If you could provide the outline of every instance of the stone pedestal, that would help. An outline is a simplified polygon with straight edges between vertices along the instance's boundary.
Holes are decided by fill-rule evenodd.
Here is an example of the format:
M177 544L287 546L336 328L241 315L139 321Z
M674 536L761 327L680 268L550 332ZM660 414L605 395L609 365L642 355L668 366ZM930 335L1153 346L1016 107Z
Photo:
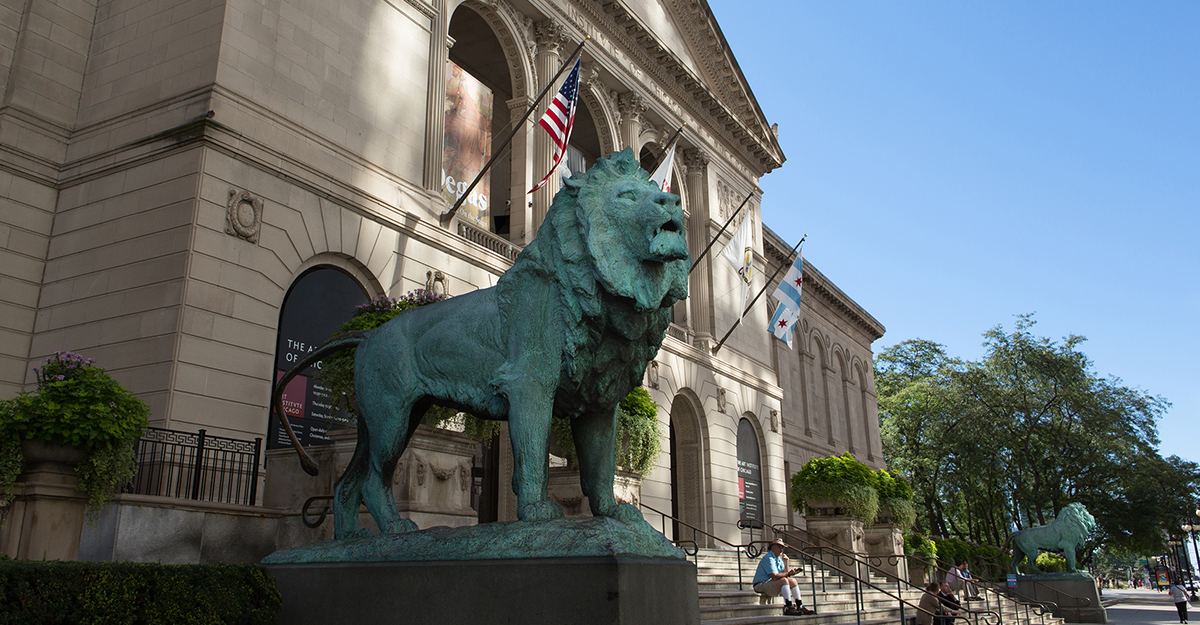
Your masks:
M880 568L887 573L906 580L908 579L907 561L904 555L904 541L901 527L891 523L878 523L869 528L864 528L864 541L870 564Z
M1033 576L1018 576L1017 593L1038 601L1052 602L1060 607L1053 615L1069 623L1107 623L1106 611L1100 600L1099 591L1095 580L1085 573L1062 573ZM1082 605L1071 596L1087 599L1087 605Z
M828 544L855 555L865 556L867 552L863 521L857 517L843 516L810 516L805 519L808 532Z
M17 478L12 502L4 512L0 533L0 551L13 559L56 560L77 560L86 506L86 496L75 491L80 481L74 469L84 457L79 449L48 444L34 439L22 442L26 472Z
M266 565L282 594L282 608L277 621L291 625L326 625L330 623L420 623L428 625L461 625L465 623L520 623L529 625L614 624L699 625L695 564L682 560L644 560L615 557L583 558L418 562L291 564Z

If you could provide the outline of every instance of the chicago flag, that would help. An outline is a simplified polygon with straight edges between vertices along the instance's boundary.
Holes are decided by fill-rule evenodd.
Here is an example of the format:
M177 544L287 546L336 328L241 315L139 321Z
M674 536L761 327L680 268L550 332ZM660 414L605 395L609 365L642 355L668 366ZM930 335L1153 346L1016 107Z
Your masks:
M803 278L802 269L802 254L798 252L797 258L773 294L779 303L770 323L769 331L792 348L794 331L800 316L800 304Z

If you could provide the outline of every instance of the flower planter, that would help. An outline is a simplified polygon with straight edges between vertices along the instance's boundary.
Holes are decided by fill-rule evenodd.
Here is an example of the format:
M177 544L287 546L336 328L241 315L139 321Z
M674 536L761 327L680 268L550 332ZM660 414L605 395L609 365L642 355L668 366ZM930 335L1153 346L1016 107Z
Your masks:
M864 542L871 564L877 565L886 572L902 579L908 579L908 568L904 552L904 541L903 532L900 526L889 522L882 523L878 520L872 527L864 529Z
M25 471L18 478L12 502L4 512L4 520L0 535L0 552L18 559L77 560L87 498L76 490L80 481L74 470L85 456L80 449L34 440L24 440L22 444L22 452L25 456Z

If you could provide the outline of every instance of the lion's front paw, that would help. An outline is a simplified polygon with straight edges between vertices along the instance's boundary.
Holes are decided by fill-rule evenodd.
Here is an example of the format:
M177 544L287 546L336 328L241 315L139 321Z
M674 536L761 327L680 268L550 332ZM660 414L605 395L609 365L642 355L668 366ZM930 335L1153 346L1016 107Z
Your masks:
M614 506L608 511L604 515L617 520L628 522L643 522L644 518L639 509L629 504L622 503Z
M530 503L525 505L520 508L518 516L521 521L540 521L556 519L564 516L562 508L557 504L547 500L543 500Z

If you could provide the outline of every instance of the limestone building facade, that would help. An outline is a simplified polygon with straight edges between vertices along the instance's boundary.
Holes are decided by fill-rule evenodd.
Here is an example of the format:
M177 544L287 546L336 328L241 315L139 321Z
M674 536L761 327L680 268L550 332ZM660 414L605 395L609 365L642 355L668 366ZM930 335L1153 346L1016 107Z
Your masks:
M764 331L774 302L762 297L716 354L713 347L738 319L737 276L717 253L742 218L753 219L754 291L782 264L790 245L760 225L758 179L785 163L774 125L764 117L705 0L4 0L0 0L0 398L33 387L32 369L56 350L71 349L93 358L150 405L155 427L273 443L268 398L281 363L312 344L284 334L283 307L305 278L329 269L358 289L351 299L322 290L306 296L307 315L344 314L357 301L429 288L455 295L492 285L535 234L557 184L526 194L550 167L553 148L536 123L546 101L523 123L518 120L583 39L580 101L568 160L577 168L630 146L648 168L657 164L668 136L683 125L674 175L695 258L747 195L748 206L692 274L690 297L679 305L659 355L647 371L645 385L659 405L664 454L640 488L648 522L660 527L660 511L732 543L743 540L736 522L749 511L768 523L802 522L787 504L786 477L810 457L848 450L872 466L882 467L870 350L884 328L812 265L806 267L802 327L792 351ZM488 95L483 133L499 155L473 217L441 218L463 182L447 174L449 87L464 76ZM758 459L756 473L739 474L739 456Z

